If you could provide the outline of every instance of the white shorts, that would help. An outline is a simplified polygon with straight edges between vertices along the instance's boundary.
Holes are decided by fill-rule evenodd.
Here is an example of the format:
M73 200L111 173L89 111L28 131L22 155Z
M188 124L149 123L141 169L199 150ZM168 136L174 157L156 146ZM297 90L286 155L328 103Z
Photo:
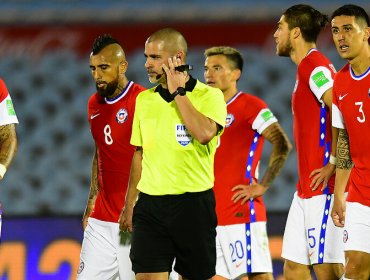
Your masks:
M77 275L77 279L82 280L100 279L108 280L112 279L131 280L135 280L135 275L132 271L131 262L129 258L130 245L126 245L120 244L121 237L118 223L109 222L98 220L93 218L89 218L84 234L80 257L80 263Z
M330 216L333 203L333 195L327 195L325 194L306 199L299 198L296 191L289 212L286 224L283 241L282 252L282 258L305 265L309 265L325 263L344 263L343 229L335 226Z
M272 272L272 264L267 235L266 230L266 222L254 222L256 223L239 224L223 226L217 226L216 247L217 253L216 274L228 279L233 279L245 274L250 273Z
M132 265L129 256L131 246L127 245L121 244L121 239L123 233L119 230L119 224L117 223L103 221L93 218L89 218L87 226L84 233L84 237L81 250L80 259L80 263L77 275L77 280L90 280L95 279L100 280L135 280L135 275L132 269ZM178 279L178 274L172 270L169 280L173 280Z
M346 202L346 209L345 224L343 236L344 248L345 251L349 251L349 250L365 252L370 254L370 207L354 202Z

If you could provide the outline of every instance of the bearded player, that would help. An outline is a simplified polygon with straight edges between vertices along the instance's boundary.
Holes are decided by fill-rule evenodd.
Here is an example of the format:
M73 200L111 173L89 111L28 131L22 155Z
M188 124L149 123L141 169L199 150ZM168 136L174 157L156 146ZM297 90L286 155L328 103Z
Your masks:
M120 213L124 203L132 158L135 148L129 143L131 135L132 123L134 113L136 97L144 88L140 85L128 80L126 74L128 65L123 48L118 41L108 35L98 36L93 45L90 57L90 69L96 84L97 92L91 96L88 102L88 118L92 135L96 146L92 167L90 192L83 218L84 236L80 258L80 264L76 278L80 280L103 279L116 279L127 280L134 279L134 275L131 271L129 256L129 245L124 242L124 233L120 231L118 222Z

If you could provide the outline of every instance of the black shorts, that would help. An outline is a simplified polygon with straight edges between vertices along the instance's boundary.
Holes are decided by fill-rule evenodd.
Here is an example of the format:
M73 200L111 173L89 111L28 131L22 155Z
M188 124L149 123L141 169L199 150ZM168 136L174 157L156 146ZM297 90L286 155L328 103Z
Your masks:
M175 271L189 279L194 280L203 280L208 279L215 275L216 255L216 246L215 242L216 234L217 218L215 210L215 199L213 189L202 192L194 193L187 193L178 195L153 196L140 193L138 201L134 208L133 217L133 228L132 241L130 255L134 272L139 273L162 272L171 271L174 259L176 259L175 264Z

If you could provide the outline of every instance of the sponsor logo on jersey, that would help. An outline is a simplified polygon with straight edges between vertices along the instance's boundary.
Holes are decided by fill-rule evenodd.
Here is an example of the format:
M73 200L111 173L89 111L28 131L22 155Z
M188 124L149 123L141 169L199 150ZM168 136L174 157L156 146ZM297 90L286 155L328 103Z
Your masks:
M77 274L79 274L83 271L84 267L84 263L82 260L81 262L78 269Z
M339 95L339 99L340 101L344 99L348 94L348 93L344 94Z
M128 113L126 109L122 108L117 112L116 117L116 119L118 123L123 123L127 120L128 116Z
M261 114L261 115L265 122L271 119L272 117L273 119L273 115L271 111L270 110L266 110L266 111Z
M313 75L312 78L317 87L319 88L324 85L328 82L329 82L329 80L325 75L323 72L324 71L319 71L319 72Z
M226 122L225 127L227 127L231 126L231 125L234 121L235 119L233 115L234 114L228 113L230 114L227 114L226 118Z
M95 113L91 115L90 118L91 120L99 116L101 114L99 113Z
M186 128L185 125L181 124L176 124L175 127L176 139L179 144L183 146L186 146L191 142L192 138L192 137Z
M6 100L6 105L7 111L9 116L15 116L15 111L13 105L12 100Z

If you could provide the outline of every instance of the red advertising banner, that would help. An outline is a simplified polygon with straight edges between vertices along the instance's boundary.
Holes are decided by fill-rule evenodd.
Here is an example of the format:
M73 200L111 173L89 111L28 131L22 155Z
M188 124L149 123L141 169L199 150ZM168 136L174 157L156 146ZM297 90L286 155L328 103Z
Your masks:
M57 25L3 26L0 29L0 56L15 55L22 55L26 54L37 57L46 52L55 51L62 49L72 50L82 55L86 55L90 49L94 39L99 35L105 33L110 33L122 43L127 53L139 48L143 48L145 41L150 34L156 30L165 27L172 27L177 29L184 34L188 41L189 47L199 46L226 45L234 46L239 45L254 45L263 46L268 41L273 40L272 36L276 24L271 22L257 22L255 23L229 23L169 24L137 24L129 25L125 24Z

